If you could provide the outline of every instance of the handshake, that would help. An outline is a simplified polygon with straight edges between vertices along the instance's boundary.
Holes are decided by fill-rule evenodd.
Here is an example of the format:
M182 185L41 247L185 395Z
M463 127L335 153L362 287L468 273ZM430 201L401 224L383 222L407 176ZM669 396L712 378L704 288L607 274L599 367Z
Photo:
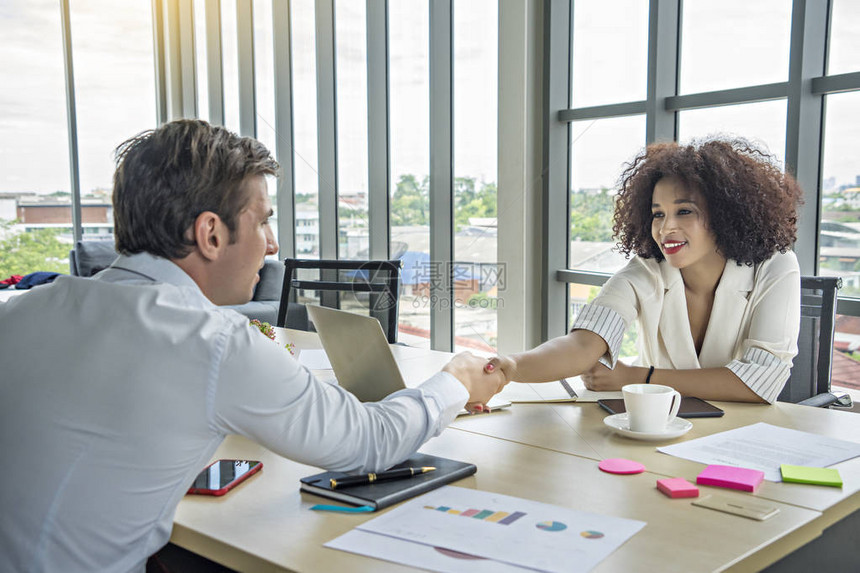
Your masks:
M486 403L496 394L502 390L506 384L510 382L516 370L516 363L509 357L502 357L496 356L489 359L479 357L465 351L455 356L442 370L453 375L462 383L469 393L469 399L466 405L466 409L473 412L487 411Z

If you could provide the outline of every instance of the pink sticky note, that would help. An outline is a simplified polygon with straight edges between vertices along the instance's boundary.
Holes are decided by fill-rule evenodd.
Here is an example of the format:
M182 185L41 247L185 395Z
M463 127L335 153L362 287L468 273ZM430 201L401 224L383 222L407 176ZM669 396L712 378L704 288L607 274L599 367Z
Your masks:
M710 485L736 489L744 491L755 492L763 480L764 474L762 471L738 467L719 465L708 465L697 477L696 484L705 485Z
M699 489L694 485L682 478L666 478L657 480L657 488L666 495L671 498L685 498L698 497L699 493Z
M645 466L638 462L621 458L609 458L601 461L598 466L604 472L616 474L634 474L643 472L645 470Z

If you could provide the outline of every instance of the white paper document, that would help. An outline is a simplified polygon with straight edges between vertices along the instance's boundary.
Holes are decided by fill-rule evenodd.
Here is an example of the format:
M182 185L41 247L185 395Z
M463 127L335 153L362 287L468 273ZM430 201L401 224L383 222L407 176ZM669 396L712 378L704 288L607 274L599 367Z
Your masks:
M332 366L324 349L302 349L299 354L298 361L310 370L315 370L332 369Z
M354 529L324 545L328 547L422 569L446 573L459 573L468 571L468 573L527 573L535 570L489 559L413 542L357 529Z
M705 464L715 464L749 468L763 471L766 479L770 481L781 481L780 465L785 464L814 467L826 467L855 457L860 456L860 443L846 441L801 431L775 426L765 423L751 425L689 441L657 448L661 452Z
M499 571L517 570L500 567L504 565L554 572L589 571L645 526L645 522L578 511L515 497L452 486L445 486L414 499L387 513L357 527L359 532L400 540L396 543L366 535L347 534L330 542L326 546L367 555L395 562L413 564L439 571L475 571L476 565ZM412 560L420 554L432 555L437 565L431 565L430 561L418 563ZM494 569L482 564L485 559L495 561L498 567Z
M514 403L566 402L595 402L599 399L621 399L623 394L619 391L613 392L597 392L588 390L579 376L553 382L541 383L524 383L512 382L505 386L499 396Z

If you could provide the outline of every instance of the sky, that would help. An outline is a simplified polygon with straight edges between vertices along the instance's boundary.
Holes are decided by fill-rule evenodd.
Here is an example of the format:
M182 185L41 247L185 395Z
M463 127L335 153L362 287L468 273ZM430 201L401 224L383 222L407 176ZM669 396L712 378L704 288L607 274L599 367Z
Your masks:
M787 81L791 6L791 0L684 0L679 92L684 94ZM573 82L572 104L574 108L646 99L648 1L635 0L578 0L574 3ZM639 116L575 122L572 127L572 188L612 187L623 167L644 145L645 120ZM679 116L679 140L683 142L717 132L744 136L784 159L786 103L780 100L681 112ZM860 92L827 96L823 178L835 177L839 183L853 183L860 172L857 150L860 146ZM834 74L860 71L860 3L855 0L834 0L828 72Z
M0 191L34 191L42 193L70 189L64 74L59 2L55 0L5 0L0 7L0 43L3 52L0 67L0 149L4 169L0 178ZM85 193L96 187L110 187L113 169L112 150L125 139L155 125L154 80L152 52L151 11L149 1L126 2L121 11L109 0L71 1L71 18L75 73L81 188Z
M82 192L110 187L113 168L112 150L126 138L155 125L155 110L150 0L126 0L120 9L111 0L70 0ZM3 159L0 192L69 190L70 184L62 44L58 0L4 0L0 6L0 41L4 55L0 62L0 155ZM681 92L690 93L786 80L791 0L688 0L684 3ZM573 107L580 107L645 99L647 3L641 0L578 0L574 5ZM495 0L457 0L455 6L455 173L488 182L496 180L497 9ZM429 170L427 0L390 0L391 163L394 179L405 172L424 176ZM365 1L338 0L336 4L338 92L339 187L343 190L367 190L366 132ZM612 187L623 165L644 145L644 117L626 117L573 123L573 188ZM293 0L293 14L296 180L298 192L316 191L316 122L313 11L312 0ZM776 101L680 113L681 141L721 130L744 135L764 145L781 158L784 150L785 101ZM860 170L856 152L860 145L860 92L828 96L823 177L853 184ZM275 147L271 31L265 25L271 10L270 1L254 1L258 138L271 147ZM830 50L830 73L860 71L860 1L834 0L833 35ZM226 125L238 130L238 98L234 28L235 0L222 0ZM208 118L205 68L198 64L201 118ZM204 62L206 48L198 41L198 62ZM202 19L202 1L194 0L198 20Z

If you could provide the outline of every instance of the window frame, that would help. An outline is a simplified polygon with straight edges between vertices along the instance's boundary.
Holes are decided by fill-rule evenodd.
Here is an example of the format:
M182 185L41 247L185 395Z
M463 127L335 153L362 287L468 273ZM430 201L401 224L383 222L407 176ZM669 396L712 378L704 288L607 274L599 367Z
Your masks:
M602 286L610 274L573 270L568 265L570 243L567 239L569 220L569 181L564 174L569 168L569 138L557 136L573 121L617 117L644 113L646 117L646 145L658 141L678 141L678 112L688 110L782 99L787 100L785 167L793 173L807 193L807 199L801 209L795 250L803 275L816 275L819 270L820 203L822 195L821 174L826 94L860 90L860 72L826 75L826 64L832 6L829 1L793 0L789 62L789 77L787 81L690 94L679 95L679 65L681 32L682 0L650 0L648 30L648 75L646 100L580 108L560 108L558 104L564 101L571 81L570 48L575 31L571 0L551 0L547 5L547 31L544 47L547 61L545 138L544 163L548 170L544 191L545 246L552 243L551 239L565 236L564 249L547 250L544 259L546 282L543 295L547 301L543 327L544 340L563 334L569 321L566 284L574 283ZM860 298L839 297L837 313L860 317Z

